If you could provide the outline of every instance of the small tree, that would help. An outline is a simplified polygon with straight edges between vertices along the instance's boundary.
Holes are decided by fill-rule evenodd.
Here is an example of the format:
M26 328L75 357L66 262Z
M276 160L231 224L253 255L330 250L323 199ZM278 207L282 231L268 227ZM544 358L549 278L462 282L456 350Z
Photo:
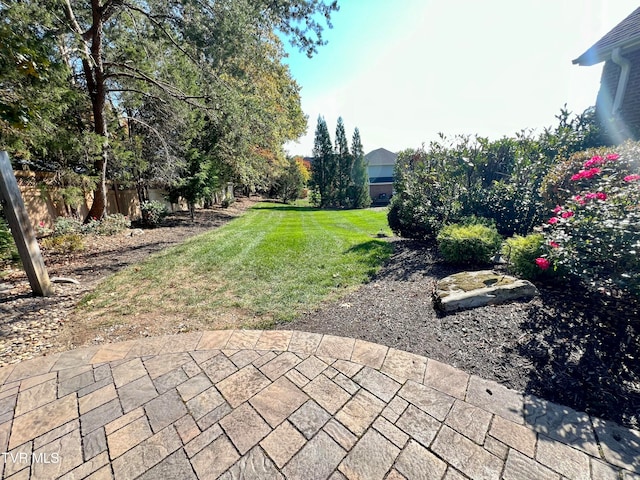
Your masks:
M288 203L302 197L301 196L306 183L302 168L305 167L295 160L297 159L291 158L288 166L279 180L278 185L278 192L284 203Z

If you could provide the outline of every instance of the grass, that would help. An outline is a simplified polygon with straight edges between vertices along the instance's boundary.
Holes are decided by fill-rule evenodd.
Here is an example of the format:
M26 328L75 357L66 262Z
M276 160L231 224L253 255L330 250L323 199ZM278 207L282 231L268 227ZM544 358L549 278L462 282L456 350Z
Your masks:
M85 314L120 323L135 316L171 315L178 319L196 319L204 326L215 328L245 326L263 327L275 321L292 319L301 312L347 292L368 280L391 254L392 246L378 237L379 233L389 234L384 209L336 211L318 210L307 207L261 203L239 218L216 230L195 237L182 244L150 257L147 261L124 270L109 278L80 303ZM224 318L235 318L233 324L225 325Z

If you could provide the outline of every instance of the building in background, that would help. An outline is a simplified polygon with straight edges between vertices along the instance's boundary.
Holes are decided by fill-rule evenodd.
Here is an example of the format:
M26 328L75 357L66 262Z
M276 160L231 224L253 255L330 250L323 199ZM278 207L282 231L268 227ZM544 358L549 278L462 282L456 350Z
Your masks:
M364 157L368 172L370 196L374 205L379 205L388 204L393 193L393 177L397 154L389 151L383 148L379 148L368 153Z

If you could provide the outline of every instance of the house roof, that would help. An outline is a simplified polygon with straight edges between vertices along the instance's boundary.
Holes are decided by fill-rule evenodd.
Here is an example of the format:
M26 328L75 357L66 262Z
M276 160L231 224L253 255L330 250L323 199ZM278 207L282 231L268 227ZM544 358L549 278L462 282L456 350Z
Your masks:
M369 166L395 165L397 154L389 151L383 148L379 148L372 151L365 155L365 160Z
M590 66L609 59L614 49L619 48L623 51L632 51L640 48L640 8L639 7L617 25L580 56L572 61L573 64L577 64L583 66Z

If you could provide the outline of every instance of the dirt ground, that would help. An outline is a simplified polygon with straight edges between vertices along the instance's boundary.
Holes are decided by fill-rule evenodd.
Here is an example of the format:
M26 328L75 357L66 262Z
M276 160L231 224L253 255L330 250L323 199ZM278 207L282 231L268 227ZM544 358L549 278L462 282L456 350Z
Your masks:
M303 330L364 339L434 358L485 378L495 380L508 387L536 395L636 429L640 428L640 313L637 303L586 295L579 287L567 285L555 288L539 286L541 296L531 301L484 307L443 316L434 311L430 299L436 280L458 271L441 263L432 244L392 238L395 249L393 256L372 281L347 296L306 313L290 323L277 325L273 328ZM81 284L56 284L58 295L47 299L32 297L24 275L1 281L12 287L0 293L0 363L7 363L68 348L74 305L105 276L144 259L151 253L223 224L241 213L251 203L245 200L227 209L199 211L193 224L186 213L173 215L163 227L134 236L101 237L87 243L87 251L72 255L45 255L50 275L76 278ZM88 332L76 346L119 341L144 335L142 325L131 325L127 332L106 330ZM156 332L177 333L183 327L165 318L156 320Z

